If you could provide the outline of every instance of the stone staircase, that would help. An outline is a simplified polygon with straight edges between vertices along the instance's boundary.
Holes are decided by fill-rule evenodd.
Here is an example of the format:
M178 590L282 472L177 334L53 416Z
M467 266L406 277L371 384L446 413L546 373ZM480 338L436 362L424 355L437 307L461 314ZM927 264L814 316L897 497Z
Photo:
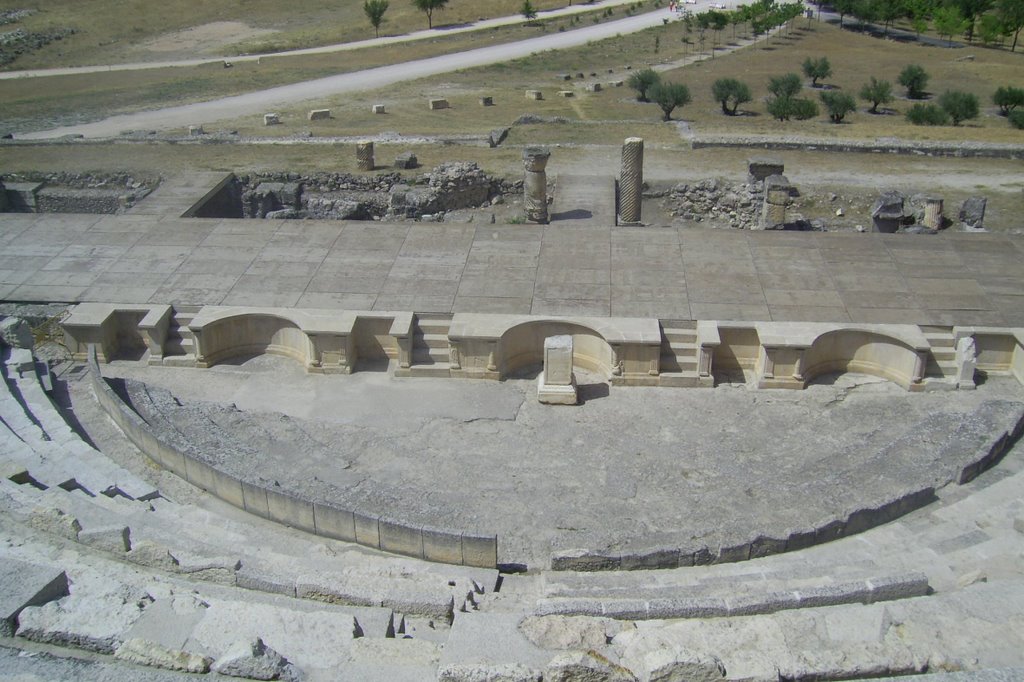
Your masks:
M195 343L194 336L188 326L200 310L201 306L176 305L173 307L173 311L164 348L164 356L162 364L168 366L181 366L190 367L194 365L195 357Z
M701 385L699 378L699 348L697 338L696 322L691 320L660 320L661 336L660 385L676 387L696 387Z
M449 367L448 332L453 315L444 313L419 313L415 315L413 341L410 367L406 376L421 377L449 377Z
M928 356L925 371L925 383L933 388L951 383L951 388L955 388L955 382L957 374L955 342L951 326L926 325L919 326L931 346Z

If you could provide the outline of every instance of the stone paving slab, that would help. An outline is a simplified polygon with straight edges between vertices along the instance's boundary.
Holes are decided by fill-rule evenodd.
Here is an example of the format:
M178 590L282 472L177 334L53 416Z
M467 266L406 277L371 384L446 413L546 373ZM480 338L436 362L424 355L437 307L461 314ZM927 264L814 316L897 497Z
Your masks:
M580 227L567 220L544 226L453 225L426 223L393 224L321 221L256 221L124 215L119 216L3 214L0 218L0 299L14 301L85 301L321 307L343 309L409 309L419 312L464 312L791 321L815 321L1024 326L1024 236L946 232L937 236L834 233L799 233L620 227Z

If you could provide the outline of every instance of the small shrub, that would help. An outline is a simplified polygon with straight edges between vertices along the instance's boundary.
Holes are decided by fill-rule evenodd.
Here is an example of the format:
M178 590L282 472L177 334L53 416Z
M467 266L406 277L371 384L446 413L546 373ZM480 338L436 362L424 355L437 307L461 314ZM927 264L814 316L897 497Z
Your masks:
M849 94L833 90L820 93L820 98L827 110L830 119L834 123L840 123L847 114L856 110L856 103L853 97Z
M993 103L999 107L1000 115L1007 116L1018 106L1024 106L1024 88L1018 88L1006 86L1002 86L997 89L993 95Z
M663 115L663 121L670 121L672 111L676 108L688 104L691 100L689 89L684 84L660 82L654 85L650 90L650 99L662 109Z
M880 104L887 104L893 101L892 86L890 82L883 80L878 80L872 76L869 83L865 84L862 88L859 94L860 98L873 104L869 111L872 113L877 113L877 109Z
M1008 115L1008 119L1011 125L1015 128L1024 130L1024 110L1016 110L1018 111L1013 111Z
M905 67L901 72L898 78L898 83L906 88L908 98L913 99L922 99L925 94L924 88L926 87L930 77L920 65L910 64Z
M938 104L946 113L952 121L953 126L957 126L963 121L977 118L979 114L979 104L977 96L960 91L947 91L938 99Z
M801 98L796 98L792 100L792 116L797 120L807 120L815 117L820 113L817 105L813 100Z
M649 102L649 92L652 87L660 82L660 75L651 68L646 68L632 73L628 80L628 86L637 92L637 100L641 102Z
M769 99L766 105L768 112L775 118L781 121L787 121L793 118L800 120L805 120L817 116L818 110L816 103L811 100L801 98L789 97L775 97Z
M832 73L831 67L827 57L822 57L815 59L808 57L803 63L802 67L804 75L812 79L812 87L817 87L819 79L828 78Z
M774 77L770 79L768 86L768 90L775 98L791 98L796 96L802 88L802 84L798 75L794 73L789 73L782 76Z
M930 104L916 103L907 111L906 116L907 120L914 125L928 125L933 126L942 125L946 125L950 122L948 116L944 110L935 104Z
M751 101L752 98L750 88L744 83L736 79L730 78L723 78L715 81L712 86L712 92L714 99L721 103L722 112L727 115L735 115L739 105Z

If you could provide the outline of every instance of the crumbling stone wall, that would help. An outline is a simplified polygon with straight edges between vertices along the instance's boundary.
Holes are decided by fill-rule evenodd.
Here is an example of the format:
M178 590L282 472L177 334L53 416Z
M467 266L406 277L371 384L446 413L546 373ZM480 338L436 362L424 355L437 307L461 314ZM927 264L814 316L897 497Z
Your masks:
M23 211L43 213L72 213L117 214L136 204L159 184L159 179L154 177L138 177L126 172L108 174L59 172L55 173L15 173L5 176L0 184L0 211ZM33 184L40 186L32 189L31 203L14 200L7 192L14 191L14 185Z
M502 182L487 175L474 163L443 163L428 173L409 180L396 172L368 177L341 173L324 173L303 176L297 173L255 173L239 176L242 216L248 218L272 218L364 220L441 217L445 212L486 205L507 189Z

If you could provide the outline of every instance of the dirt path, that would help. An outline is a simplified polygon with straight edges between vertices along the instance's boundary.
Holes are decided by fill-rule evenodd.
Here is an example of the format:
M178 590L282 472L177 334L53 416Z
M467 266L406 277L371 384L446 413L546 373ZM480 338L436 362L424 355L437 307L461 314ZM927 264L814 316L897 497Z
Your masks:
M483 30L522 23L524 19L520 14L484 20L462 26L415 31L407 34L288 51L259 54L210 56L204 58L150 61L90 66L0 72L0 80L18 78L84 74L100 72L196 66L226 59L235 62L255 61L262 58L324 54L436 38L440 36ZM636 0L603 0L587 4L570 5L563 8L538 12L538 20L569 16L607 7L633 4ZM199 39L210 32L205 30L216 23L168 34L154 41L153 51L162 51L162 46L181 45L191 31L193 39ZM634 17L635 19L657 15L658 21L653 21L648 25L657 25L662 19L670 16L667 9ZM712 5L711 0L698 0L697 4L688 6L692 12L702 11ZM195 51L212 50L208 37L196 46ZM645 25L640 28L634 28L615 31L602 37L641 30ZM740 4L740 0L723 0L718 3L731 7ZM566 45L559 45L540 49L558 49L583 43L573 43ZM560 35L565 36L587 29L578 29ZM604 24L610 26L620 25L624 20Z
M196 123L208 124L213 122L272 110L276 107L310 99L365 90L463 69L487 65L520 58L539 52L574 47L620 35L635 33L673 19L674 15L666 8L652 12L605 23L520 41L301 82L214 100L143 112L116 116L101 121L18 135L24 139L41 139L71 135L94 137L113 136L126 129L163 129L181 127ZM288 53L326 52L338 49L352 49L351 44ZM106 67L110 70L130 68L130 64ZM522 20L512 17L495 20L510 23ZM482 28L488 22L479 22L475 27Z

